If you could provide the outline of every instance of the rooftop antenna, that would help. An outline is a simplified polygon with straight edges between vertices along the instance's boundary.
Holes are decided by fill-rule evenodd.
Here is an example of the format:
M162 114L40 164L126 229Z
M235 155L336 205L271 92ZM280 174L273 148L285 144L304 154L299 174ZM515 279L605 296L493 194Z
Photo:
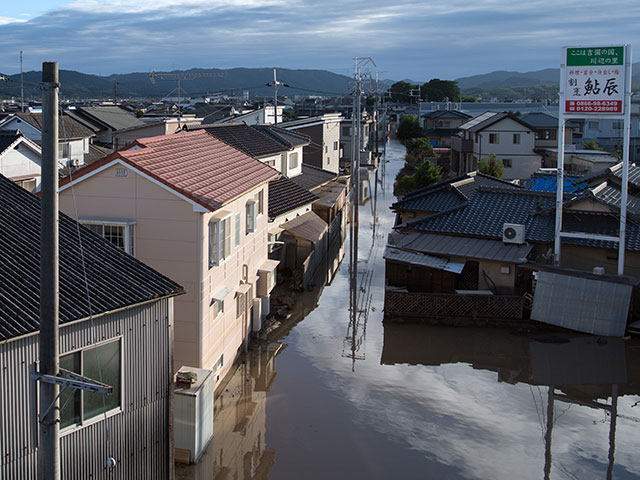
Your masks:
M151 83L154 84L156 79L163 80L176 80L177 84L178 100L178 130L180 127L180 119L182 114L181 107L181 80L190 80L198 78L220 78L225 75L222 73L179 73L157 72L152 70L149 75Z

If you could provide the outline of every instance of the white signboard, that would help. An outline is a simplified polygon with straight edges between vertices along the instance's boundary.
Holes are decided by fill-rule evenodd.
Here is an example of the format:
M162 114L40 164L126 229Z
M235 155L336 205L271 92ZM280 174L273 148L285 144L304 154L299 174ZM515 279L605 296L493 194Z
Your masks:
M625 72L625 46L610 46L608 47L592 47L566 48L565 69L565 100L562 113L569 115L583 114L587 116L591 114L599 115L606 114L620 115L624 114Z

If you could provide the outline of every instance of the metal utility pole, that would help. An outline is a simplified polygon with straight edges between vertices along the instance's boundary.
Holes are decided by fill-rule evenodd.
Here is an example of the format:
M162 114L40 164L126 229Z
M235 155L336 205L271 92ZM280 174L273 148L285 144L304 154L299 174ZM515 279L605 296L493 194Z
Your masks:
M273 102L274 106L274 126L277 127L278 123L277 119L278 117L278 111L277 113L278 106L277 93L280 86L290 86L286 84L277 80L277 69L274 67L273 72L274 77L273 81L266 84L268 86L273 86L274 90L274 98ZM265 102L265 110L266 108L266 100Z
M40 261L40 303L39 374L57 377L59 373L58 325L59 305L58 297L59 287L58 253L59 249L58 224L58 87L58 62L44 62L42 75L43 103L41 206ZM40 382L39 416L38 479L60 479L59 416L59 386L54 383Z
M20 70L21 74L20 78L21 84L21 112L25 113L24 112L24 91L23 70L23 53L24 52L20 51Z

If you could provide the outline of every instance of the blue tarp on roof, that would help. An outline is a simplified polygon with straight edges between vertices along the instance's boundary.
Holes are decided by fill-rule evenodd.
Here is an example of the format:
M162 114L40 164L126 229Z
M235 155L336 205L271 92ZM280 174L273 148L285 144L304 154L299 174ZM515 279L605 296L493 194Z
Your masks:
M538 175L534 174L528 180L526 188L531 191L546 192L556 192L557 178L555 174L551 175ZM563 189L565 193L573 193L586 187L587 185L580 177L568 176L563 176Z

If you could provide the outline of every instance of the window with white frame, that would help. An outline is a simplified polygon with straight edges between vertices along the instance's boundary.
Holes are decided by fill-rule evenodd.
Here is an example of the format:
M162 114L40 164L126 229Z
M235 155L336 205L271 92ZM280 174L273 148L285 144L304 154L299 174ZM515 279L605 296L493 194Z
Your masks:
M223 262L231 253L231 216L222 219L214 218L209 221L209 267L217 266Z
M298 160L298 153L296 152L289 154L289 167L290 169L294 169L298 168L299 165Z
M245 207L246 213L246 234L254 232L256 228L256 202L254 201L247 202Z
M241 215L242 214L238 213L235 216L235 245L237 248L240 244L241 226Z
M498 144L499 142L499 133L490 133L489 136L489 143L492 144Z
M101 236L122 250L131 255L135 255L135 222L131 221L99 220L87 219L80 219L80 223L96 234Z
M214 319L218 317L218 315L224 312L224 300L220 299L213 299L212 309L213 317Z
M60 395L61 417L60 429L81 424L106 413L121 408L122 374L121 343L119 339L66 354L60 355L59 366L64 369L84 376L108 385L112 387L112 393L108 395L69 388L65 389Z

